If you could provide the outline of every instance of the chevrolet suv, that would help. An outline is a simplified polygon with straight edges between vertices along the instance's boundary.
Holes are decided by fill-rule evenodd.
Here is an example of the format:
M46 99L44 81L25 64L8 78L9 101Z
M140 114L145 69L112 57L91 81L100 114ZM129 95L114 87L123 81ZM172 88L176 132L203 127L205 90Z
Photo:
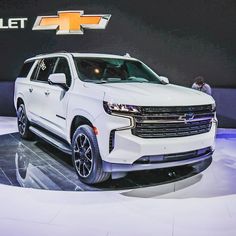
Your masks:
M15 84L14 104L17 111L19 133L23 139L31 139L35 135L45 140L62 151L71 155L74 166L80 180L85 183L90 184L106 181L109 177L116 178L123 177L128 172L180 166L201 163L207 160L210 165L212 156L217 123L215 112L215 103L212 97L199 91L170 84L167 78L159 75L138 59L133 58L128 55L123 56L103 54L75 53L54 53L43 55L39 55L26 60L18 77Z

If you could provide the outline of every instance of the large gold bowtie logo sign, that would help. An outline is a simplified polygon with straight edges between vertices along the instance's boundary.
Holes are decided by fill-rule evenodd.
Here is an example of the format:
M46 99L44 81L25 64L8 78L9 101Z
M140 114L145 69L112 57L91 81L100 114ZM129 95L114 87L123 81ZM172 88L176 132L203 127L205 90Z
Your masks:
M108 23L111 16L112 15L84 15L84 11L59 11L57 16L38 16L35 23L33 27L33 30L56 30L56 34L62 35L67 34L82 34L84 33L84 29L105 29Z

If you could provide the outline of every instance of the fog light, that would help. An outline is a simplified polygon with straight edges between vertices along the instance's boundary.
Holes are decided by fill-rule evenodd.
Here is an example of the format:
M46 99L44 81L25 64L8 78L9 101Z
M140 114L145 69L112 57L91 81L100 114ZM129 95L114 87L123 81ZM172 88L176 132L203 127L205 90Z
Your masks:
M149 160L149 156L144 156L140 158L135 162L138 163L143 163L141 164L149 163L150 159Z

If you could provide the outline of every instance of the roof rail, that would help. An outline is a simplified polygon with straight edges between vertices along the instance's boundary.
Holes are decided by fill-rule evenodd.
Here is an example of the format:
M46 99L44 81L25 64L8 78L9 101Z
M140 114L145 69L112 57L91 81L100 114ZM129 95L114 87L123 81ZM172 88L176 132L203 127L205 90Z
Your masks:
M36 55L36 57L39 56L41 56L49 54L63 53L71 53L65 50L60 50L62 51L58 51L49 53L44 53Z

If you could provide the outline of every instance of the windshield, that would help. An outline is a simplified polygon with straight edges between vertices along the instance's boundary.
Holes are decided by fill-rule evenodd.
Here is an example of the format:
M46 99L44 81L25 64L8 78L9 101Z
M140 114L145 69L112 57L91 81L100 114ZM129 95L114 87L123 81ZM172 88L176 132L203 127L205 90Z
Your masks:
M157 75L150 70L147 66L140 62L135 60L122 59L106 58L86 58L76 57L74 58L78 73L81 80L86 82L101 83L129 83L133 82L144 83L156 83L161 84L161 83Z

